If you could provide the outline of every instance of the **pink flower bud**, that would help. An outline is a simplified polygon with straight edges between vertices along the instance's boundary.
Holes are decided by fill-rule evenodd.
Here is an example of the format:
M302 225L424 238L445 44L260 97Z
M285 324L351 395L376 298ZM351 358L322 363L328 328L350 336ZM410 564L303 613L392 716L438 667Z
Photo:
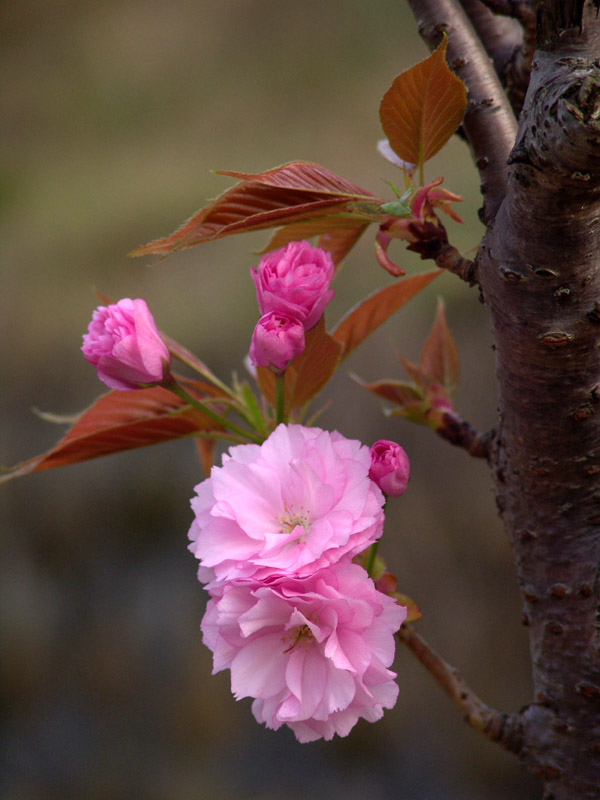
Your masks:
M169 371L170 361L170 354L156 327L152 316L144 300L124 298L117 303L107 306L100 306L94 311L87 333L83 337L82 351L86 359L97 368L98 378L111 388L119 390L127 390L140 388L140 384L153 384L160 383Z
M271 311L260 318L253 333L249 354L250 360L253 365L267 367L278 373L282 373L293 359L304 351L305 344L304 327L299 321L283 313Z
M410 467L407 454L401 446L394 442L386 440L379 440L370 448L371 458L371 466L369 472L369 476L385 494L391 497L399 497L405 492L408 483Z
M334 264L329 253L304 241L295 241L282 248L268 253L262 257L256 270L251 270L251 275L256 287L257 299L261 315L275 310L294 318L303 324L305 330L311 329L319 320L326 306L334 295L334 291L328 288L334 274Z

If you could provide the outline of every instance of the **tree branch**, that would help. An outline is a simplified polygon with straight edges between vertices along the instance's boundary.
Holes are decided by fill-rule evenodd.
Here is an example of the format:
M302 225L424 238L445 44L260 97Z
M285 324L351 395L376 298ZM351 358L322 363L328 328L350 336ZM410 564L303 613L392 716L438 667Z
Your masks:
M398 633L398 637L438 683L458 708L467 724L490 740L499 744L504 748L512 752L518 753L522 745L521 723L519 715L510 715L490 708L471 690L458 670L445 662L409 624L404 624Z
M477 262L466 258L452 245L448 241L446 229L439 219L435 216L435 222L429 221L416 221L409 224L409 231L415 239L407 246L408 250L419 253L422 259L433 259L438 267L454 274L472 286L478 283Z
M530 24L535 21L535 13L529 0L481 0L494 14L502 15L514 18L525 24Z
M498 16L492 13L483 0L460 0L462 6L484 47L494 63L497 74L502 81L506 66L513 57L514 52L523 45L523 36L521 27L516 20Z
M483 433L479 433L467 422L454 412L444 412L442 426L436 429L436 433L441 437L455 446L460 447L467 451L472 457L488 459L490 451L490 444L495 434L494 431Z
M466 258L452 245L448 243L443 247L435 258L435 262L438 267L446 270L456 275L469 284L469 286L473 286L478 283L477 270L477 262Z
M516 121L503 89L486 52L469 20L457 0L409 0L419 27L419 32L431 46L437 45L444 31L448 33L449 40L448 51L449 64L459 77L465 81L468 91L468 103L463 123L463 127L482 179L481 189L484 197L483 220L489 222L495 215L506 192L507 162L516 134Z
M486 0L460 0L462 6L474 27L487 52L493 60L495 69L500 81L505 88L511 106L516 116L520 115L529 81L535 42L535 14L519 21L492 13Z

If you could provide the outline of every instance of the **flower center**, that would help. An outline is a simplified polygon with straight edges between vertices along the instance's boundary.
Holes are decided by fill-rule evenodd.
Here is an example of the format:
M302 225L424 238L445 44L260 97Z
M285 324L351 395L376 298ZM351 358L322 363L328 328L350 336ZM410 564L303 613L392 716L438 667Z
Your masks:
M278 521L280 526L280 532L287 534L293 532L297 527L301 527L304 533L308 533L310 529L310 521L307 512L301 507L297 512L292 504L289 508L286 504L283 514L279 517ZM300 535L299 539L303 537Z
M283 651L284 655L290 652L303 643L305 650L311 643L314 637L308 625L307 624L289 631L282 637L282 641L286 644L291 641L291 644Z

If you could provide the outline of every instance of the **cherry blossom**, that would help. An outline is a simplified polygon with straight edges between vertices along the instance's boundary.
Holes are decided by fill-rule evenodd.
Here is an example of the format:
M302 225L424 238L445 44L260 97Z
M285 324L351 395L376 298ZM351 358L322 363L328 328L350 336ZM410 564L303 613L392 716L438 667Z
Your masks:
M344 561L303 578L282 577L260 582L234 580L220 587L209 602L202 624L204 642L214 652L213 673L226 669L231 669L231 688L236 698L253 697L252 711L257 720L273 730L287 724L301 743L335 735L346 736L361 717L371 722L381 719L384 708L392 708L399 694L394 672L388 669L393 660L395 647L394 634L406 618L406 608L397 604L394 599L376 590L364 569L350 562Z
M99 378L112 389L127 390L140 388L140 384L157 384L169 373L170 354L156 327L154 320L144 300L124 298L114 304L98 307L94 312L87 332L83 337L82 351L86 359L96 367Z
M328 287L334 275L334 265L330 254L321 248L313 247L308 241L292 241L282 248L266 253L260 260L258 267L250 272L256 287L257 299L261 315L273 311L284 313L301 322L306 330L311 329L318 321L335 292Z
M278 575L304 576L344 558L350 559L375 541L382 534L384 495L368 475L371 464L369 449L358 441L347 439L337 432L328 432L315 427L282 424L277 427L262 445L247 444L232 447L224 457L222 467L213 467L210 477L195 487L196 496L191 500L195 518L190 530L191 550L200 561L199 579L210 584L237 578L252 578L259 580Z

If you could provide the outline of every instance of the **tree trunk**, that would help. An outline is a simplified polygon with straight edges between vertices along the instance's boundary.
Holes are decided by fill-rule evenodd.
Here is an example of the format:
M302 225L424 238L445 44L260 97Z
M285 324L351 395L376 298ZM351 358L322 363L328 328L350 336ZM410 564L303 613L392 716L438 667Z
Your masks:
M594 13L562 37L550 38L547 50L538 50L512 156L506 197L482 244L479 277L484 298L490 312L497 357L500 420L492 460L498 503L515 555L532 653L535 701L523 715L523 762L544 780L547 798L600 798L600 640L598 626L600 600L600 269L600 71L594 62L600 53L600 29Z
M534 701L519 715L522 743L518 753L523 764L543 780L546 800L589 800L600 797L600 171L600 19L596 2L548 2L538 6L537 44L528 91L508 169L505 198L492 205L478 260L478 276L483 299L489 310L496 352L499 393L499 420L490 456L499 510L514 551L519 584L524 600L524 623L529 626L534 684ZM427 14L428 25L452 28L453 21ZM418 19L426 6L443 4L414 1ZM450 64L459 53L450 49Z

